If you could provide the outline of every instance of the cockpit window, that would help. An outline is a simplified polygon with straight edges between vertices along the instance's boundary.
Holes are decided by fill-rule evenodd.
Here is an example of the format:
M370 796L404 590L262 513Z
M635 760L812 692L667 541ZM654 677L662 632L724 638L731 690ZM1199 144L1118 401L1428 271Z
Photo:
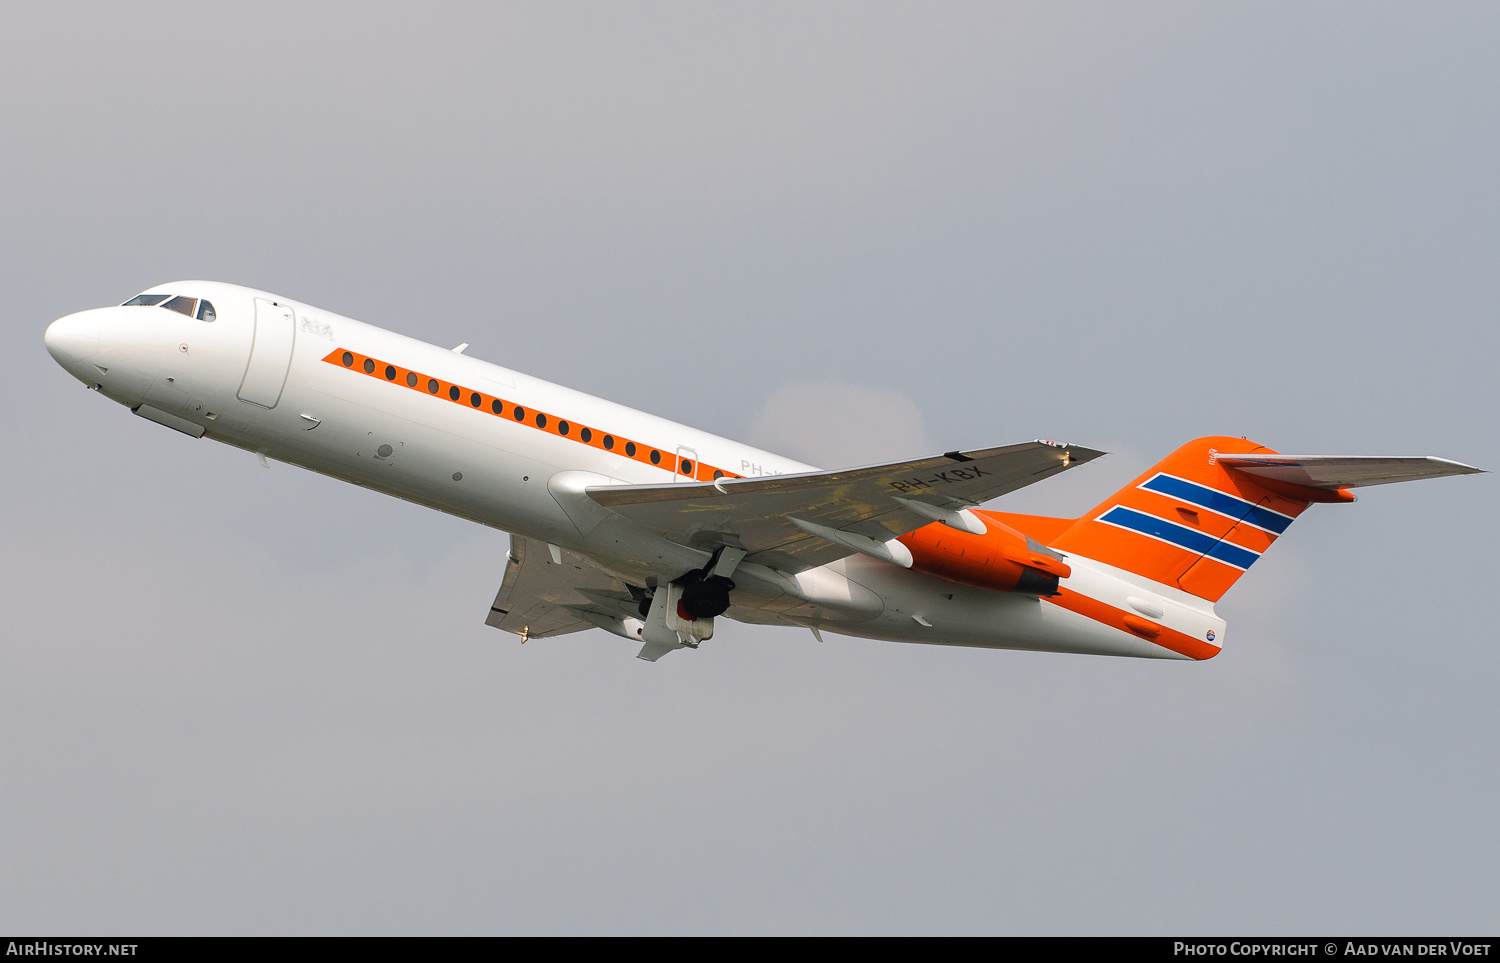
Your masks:
M167 294L156 294L146 293L137 296L124 303L124 306L139 305L157 305L170 296Z
M210 322L216 320L216 314L212 303L205 299L201 301L196 315L199 320Z
M159 306L178 312L190 318L194 316L194 312L197 304L197 299L185 296L176 296Z

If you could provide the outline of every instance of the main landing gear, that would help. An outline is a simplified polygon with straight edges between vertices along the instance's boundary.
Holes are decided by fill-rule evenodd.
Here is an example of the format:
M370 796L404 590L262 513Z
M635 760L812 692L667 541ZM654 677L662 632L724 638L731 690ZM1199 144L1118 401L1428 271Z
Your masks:
M736 585L729 576L745 554L743 550L726 546L720 548L708 566L685 575L641 598L638 606L643 622L641 634L645 642L640 657L653 661L672 649L683 647L695 648L713 635L715 617L724 613L730 605L730 593Z

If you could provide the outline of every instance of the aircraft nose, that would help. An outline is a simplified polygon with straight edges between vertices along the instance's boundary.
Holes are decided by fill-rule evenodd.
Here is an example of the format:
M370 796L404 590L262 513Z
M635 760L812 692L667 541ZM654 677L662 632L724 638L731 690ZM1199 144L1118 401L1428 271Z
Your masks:
M87 311L66 316L56 320L46 329L44 341L48 351L57 362L66 369L71 366L94 357L100 353L99 322L94 313Z

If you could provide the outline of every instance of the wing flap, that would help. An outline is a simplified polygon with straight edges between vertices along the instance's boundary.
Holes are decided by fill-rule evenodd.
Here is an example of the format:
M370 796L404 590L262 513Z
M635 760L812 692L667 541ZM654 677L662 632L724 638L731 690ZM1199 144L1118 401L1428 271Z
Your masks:
M527 639L559 636L593 628L601 624L596 616L607 616L617 621L630 600L630 594L624 582L598 568L582 556L565 550L558 553L559 562L553 562L549 546L513 534L504 578L485 623Z
M1103 455L1092 449L1040 441L969 452L954 452L917 460L822 472L721 480L706 483L589 487L588 497L638 526L683 544L710 551L721 544L745 550L749 561L797 572L850 555L851 549L810 533L794 519L883 542L931 523L934 509L947 513L982 503ZM912 501L920 502L928 511L912 509Z

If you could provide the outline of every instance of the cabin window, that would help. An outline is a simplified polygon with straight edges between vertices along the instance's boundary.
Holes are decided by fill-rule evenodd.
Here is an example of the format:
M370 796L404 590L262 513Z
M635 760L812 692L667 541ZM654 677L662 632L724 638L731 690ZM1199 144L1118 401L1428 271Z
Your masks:
M625 446L625 454L632 457L636 454L636 446L634 442L627 442Z
M482 396L476 392L471 394L470 399L470 403L472 407L479 408L482 404Z
M590 429L586 427L580 429L579 437L581 441L587 443L591 441L592 433Z
M491 409L494 414L503 415L504 411L504 403L498 399L494 399L491 404Z
M439 382L435 379L429 379L427 386L429 393L434 395L438 393L440 387Z
M461 389L456 385L450 386L449 393L450 400L456 401L460 400L461 394Z
M375 369L375 362L371 359L367 358L363 364L364 371L368 374L373 374Z
M660 464L661 458L661 453L657 450L652 450L650 454L650 461L654 464Z
M196 315L197 319L207 322L212 322L216 320L216 313L212 303L205 299L200 301L198 310Z
M520 421L524 421L525 415L525 410L521 407L517 405L513 413L515 420Z
M536 424L539 428L544 428L547 423L547 419L544 414L539 413L535 416Z
M416 373L409 371L406 377L406 382L409 387L415 388L418 384L419 379Z
M557 429L560 435L568 436L570 427L568 421L558 421Z
M170 296L169 294L141 294L124 303L124 306L132 306L136 305L145 306L151 306L159 304Z
M394 381L396 376L396 370L393 366L387 365L384 372L385 378L389 381Z
M615 442L614 438L608 434L603 437L602 441L603 445L606 450L612 450L614 446Z
M192 318L194 315L197 304L197 299L184 296L176 296L167 301L160 306Z
M353 363L353 357L352 353L345 351L342 355L341 361L345 367L352 367Z

